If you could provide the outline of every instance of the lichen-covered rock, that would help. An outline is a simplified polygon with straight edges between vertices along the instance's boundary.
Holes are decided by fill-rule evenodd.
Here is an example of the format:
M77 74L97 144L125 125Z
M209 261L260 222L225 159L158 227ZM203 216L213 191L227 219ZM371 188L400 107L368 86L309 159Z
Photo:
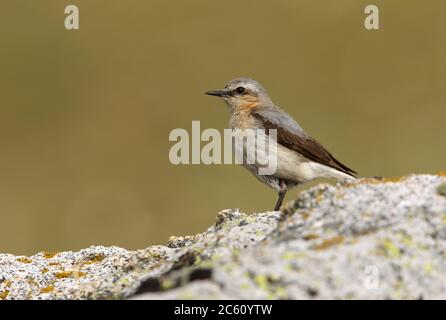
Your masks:
M165 247L159 246L133 252L116 247L106 247L96 246L76 252L64 252L56 253L42 252L30 257L18 256L7 254L0 255L0 299L102 299L123 298L133 293L143 277L149 275L154 270L161 272L160 265L170 258L172 254L171 250Z
M118 248L93 247L76 252L40 253L31 257L0 255L0 299L193 299L197 298L224 299L385 299L446 298L446 197L443 192L446 177L439 175L417 175L396 179L362 179L353 183L332 185L322 184L301 193L298 199L286 205L282 212L270 212L247 215L236 210L225 210L218 214L216 224L203 233L193 236L171 238L167 246L157 246L137 251L129 251Z

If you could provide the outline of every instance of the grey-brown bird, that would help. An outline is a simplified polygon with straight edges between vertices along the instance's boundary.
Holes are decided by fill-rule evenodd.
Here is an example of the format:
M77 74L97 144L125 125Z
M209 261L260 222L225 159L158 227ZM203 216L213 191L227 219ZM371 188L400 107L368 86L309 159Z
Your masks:
M300 184L319 178L354 179L356 172L340 162L321 144L315 139L308 135L292 117L274 104L261 84L251 78L237 78L229 82L222 90L205 92L206 94L222 98L230 109L230 128L235 129L264 129L267 135L270 129L277 129L277 169L273 175L259 175L259 165L242 163L256 178L276 191L279 197L274 209L276 211L280 209L287 190Z

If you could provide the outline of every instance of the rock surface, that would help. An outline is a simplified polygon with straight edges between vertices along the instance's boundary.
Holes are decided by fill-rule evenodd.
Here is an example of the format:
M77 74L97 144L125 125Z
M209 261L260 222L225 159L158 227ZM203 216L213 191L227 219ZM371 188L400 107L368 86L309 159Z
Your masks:
M29 257L0 254L0 299L202 299L395 299L446 299L446 175L416 175L395 179L361 179L354 183L333 185L321 184L301 193L298 199L286 205L281 212L268 212L247 215L236 210L224 210L218 214L216 224L203 233L193 236L171 238L167 246L154 246L143 250L131 251L115 247L91 247L78 252L42 253Z

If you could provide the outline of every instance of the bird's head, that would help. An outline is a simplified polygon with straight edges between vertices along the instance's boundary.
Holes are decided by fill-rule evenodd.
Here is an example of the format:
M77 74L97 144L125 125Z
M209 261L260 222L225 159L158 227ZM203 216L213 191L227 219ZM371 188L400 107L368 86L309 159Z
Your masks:
M272 103L266 91L261 84L254 80L249 78L238 78L228 82L226 86L222 90L205 92L206 94L216 96L222 98L230 108L232 110L236 110L248 108L254 108Z

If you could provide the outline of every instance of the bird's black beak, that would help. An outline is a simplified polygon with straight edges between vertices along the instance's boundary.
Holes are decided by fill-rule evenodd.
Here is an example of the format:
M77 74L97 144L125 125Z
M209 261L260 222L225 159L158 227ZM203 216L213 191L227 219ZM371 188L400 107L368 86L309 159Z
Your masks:
M209 91L205 92L205 94L219 97L222 97L226 95L226 92L224 91Z

